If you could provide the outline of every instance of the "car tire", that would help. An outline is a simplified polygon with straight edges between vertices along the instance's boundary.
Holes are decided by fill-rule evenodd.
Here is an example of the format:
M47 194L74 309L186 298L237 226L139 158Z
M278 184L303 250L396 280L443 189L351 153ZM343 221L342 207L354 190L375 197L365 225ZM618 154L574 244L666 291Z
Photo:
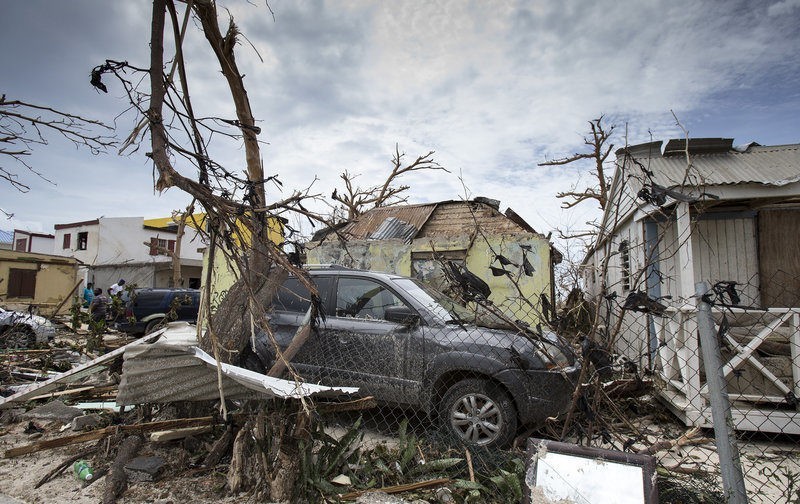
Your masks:
M0 336L0 347L11 349L23 349L35 347L36 342L36 336L33 330L26 326L19 326L17 327L12 327L3 332L2 336Z
M508 393L500 386L488 380L476 378L470 378L458 382L449 388L443 397L439 407L440 417L446 429L464 443L486 447L504 448L510 444L517 431L517 418L516 409Z
M154 319L148 322L145 328L145 335L149 334L157 330L163 328L166 322L164 317Z

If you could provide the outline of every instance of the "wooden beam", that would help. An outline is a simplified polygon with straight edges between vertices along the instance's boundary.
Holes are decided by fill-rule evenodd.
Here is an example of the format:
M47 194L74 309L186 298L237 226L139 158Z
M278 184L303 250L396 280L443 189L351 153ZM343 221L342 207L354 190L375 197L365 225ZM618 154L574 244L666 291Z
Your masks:
M7 458L12 458L27 454L49 449L100 439L116 432L137 432L141 433L187 427L211 425L217 422L218 417L205 417L187 418L129 425L110 426L105 428L69 436L40 441L6 450L3 456Z

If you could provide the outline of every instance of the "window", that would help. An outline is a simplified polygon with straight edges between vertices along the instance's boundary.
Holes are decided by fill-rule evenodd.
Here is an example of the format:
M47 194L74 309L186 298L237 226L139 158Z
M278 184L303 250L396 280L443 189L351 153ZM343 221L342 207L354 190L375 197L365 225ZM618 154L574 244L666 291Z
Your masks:
M77 234L78 244L77 250L87 250L88 238L88 232L80 232Z
M295 277L289 277L277 291L274 301L274 305L275 309L299 313L306 313L310 305L310 294L307 288ZM323 312L325 309L324 304L328 297L332 283L332 278L321 277L313 279L316 285L321 299L323 303Z
M170 252L175 252L175 240L169 240L156 237L150 237L150 250L149 255L170 255Z
M619 248L622 278L622 287L623 291L629 291L631 287L631 271L630 264L629 243L627 240L623 240L620 244Z
M63 240L62 249L70 249L71 243L71 235L72 234L68 233L63 236Z
M23 238L21 239L17 239L15 243L15 250L18 251L26 251L27 247L27 239Z
M11 298L34 298L35 293L36 277L37 271L32 269L15 269L13 268L9 270L8 297Z
M343 277L339 279L336 306L336 316L372 319L384 319L386 307L404 306L403 302L390 291L380 284L367 279Z

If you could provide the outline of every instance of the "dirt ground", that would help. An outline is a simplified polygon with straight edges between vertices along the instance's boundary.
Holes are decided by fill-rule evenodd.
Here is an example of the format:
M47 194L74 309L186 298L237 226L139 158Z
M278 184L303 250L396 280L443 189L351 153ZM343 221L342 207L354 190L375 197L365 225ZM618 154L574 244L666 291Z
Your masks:
M100 478L92 484L86 486L73 475L71 466L50 481L35 489L36 483L54 468L79 450L97 442L89 442L84 444L43 451L10 459L0 459L0 494L4 494L26 502L43 504L68 502L81 503L96 503L101 501L106 478ZM157 455L167 459L167 468L163 478L156 482L131 482L128 489L118 503L134 503L149 502L161 504L249 502L244 496L226 496L220 491L225 480L225 474L207 472L194 476L181 470L176 455L184 452L170 443L159 449L147 444L138 455L143 456ZM0 438L0 451L32 442L31 437L23 432L27 421L4 426ZM57 422L43 425L47 431L41 439L58 436L61 425Z

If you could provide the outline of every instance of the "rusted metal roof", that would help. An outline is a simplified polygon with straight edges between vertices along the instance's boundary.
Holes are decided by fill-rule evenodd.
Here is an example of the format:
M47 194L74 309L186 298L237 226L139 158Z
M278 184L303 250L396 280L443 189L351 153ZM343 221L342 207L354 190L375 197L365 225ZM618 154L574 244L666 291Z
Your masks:
M373 209L363 214L356 220L348 224L340 231L348 240L361 240L371 238L381 227L388 218L394 218L398 228L401 222L407 227L412 227L416 230L413 235L404 237L411 240L425 223L436 207L438 203L423 204L385 207Z
M631 151L632 155L647 169L652 172L654 181L662 186L671 187L691 185L695 186L732 185L754 183L777 187L800 181L800 144L773 146L749 146L745 151L729 150L724 152L692 153L691 158L693 169L687 174L686 158L680 151L670 155L662 156L659 149L653 149L649 157L645 151Z

